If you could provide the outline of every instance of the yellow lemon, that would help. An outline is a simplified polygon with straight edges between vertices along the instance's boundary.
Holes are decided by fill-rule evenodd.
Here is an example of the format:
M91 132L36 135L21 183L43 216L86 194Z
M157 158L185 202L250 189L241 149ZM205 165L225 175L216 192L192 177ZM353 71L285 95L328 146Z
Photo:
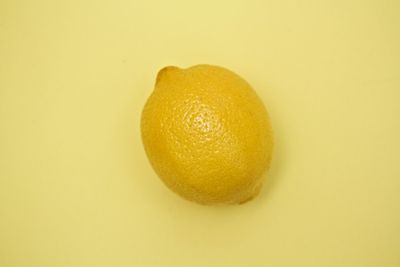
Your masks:
M153 93L149 98L143 110L141 122L141 133L146 153L154 169L168 187L186 199L204 204L227 203L231 204L246 202L257 195L262 185L263 180L262 173L269 168L271 159L273 144L271 127L267 112L262 102L248 83L236 74L224 68L210 65L198 65L185 69L169 66L159 71Z

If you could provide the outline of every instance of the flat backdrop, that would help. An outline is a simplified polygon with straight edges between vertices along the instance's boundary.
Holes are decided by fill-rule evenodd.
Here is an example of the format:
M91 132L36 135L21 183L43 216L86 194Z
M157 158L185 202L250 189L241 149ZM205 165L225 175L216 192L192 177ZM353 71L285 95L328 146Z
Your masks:
M0 266L9 267L244 267L337 267L400 267L400 2L396 0L350 0L193 1L77 0L65 1L43 0L0 0ZM141 109L152 90L157 71L167 65L186 67L200 63L216 64L232 69L252 84L269 109L276 137L276 151L267 183L258 199L241 206L206 207L190 203L176 196L163 185L150 167L141 143L139 126Z

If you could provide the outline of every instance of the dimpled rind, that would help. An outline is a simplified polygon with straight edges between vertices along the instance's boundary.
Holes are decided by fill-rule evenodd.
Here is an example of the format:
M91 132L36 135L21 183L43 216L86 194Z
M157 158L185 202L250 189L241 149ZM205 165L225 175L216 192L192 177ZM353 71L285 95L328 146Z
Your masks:
M269 169L273 147L272 131L267 112L262 102L248 83L236 74L224 68L210 65L198 65L185 69L170 66L164 68L158 73L154 90L144 107L141 122L141 134L146 153L154 170L169 188L183 197L189 200L204 204L228 203L230 204L246 202L257 195L263 183L263 173Z

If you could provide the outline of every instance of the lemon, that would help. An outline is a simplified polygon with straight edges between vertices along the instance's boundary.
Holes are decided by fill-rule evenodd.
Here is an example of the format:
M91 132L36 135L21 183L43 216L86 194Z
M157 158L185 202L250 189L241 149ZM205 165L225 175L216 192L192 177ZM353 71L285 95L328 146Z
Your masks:
M269 169L273 146L272 132L268 115L262 102L248 83L236 74L224 68L211 65L198 65L185 69L171 66L161 69L157 76L154 90L144 107L141 120L141 131L144 148L152 166L158 175L170 189L189 200L204 204L229 203L227 204L243 203L255 197L259 192L263 182L263 172Z

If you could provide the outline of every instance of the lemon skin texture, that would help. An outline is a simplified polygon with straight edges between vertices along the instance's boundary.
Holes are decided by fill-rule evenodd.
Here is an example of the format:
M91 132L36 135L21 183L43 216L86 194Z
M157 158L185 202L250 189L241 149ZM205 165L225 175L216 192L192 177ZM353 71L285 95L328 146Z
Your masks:
M243 79L228 69L211 65L198 65L185 69L171 66L161 69L157 76L154 90L146 103L142 113L141 122L141 135L145 150L151 164L158 175L169 188L186 199L203 204L216 204L221 203L232 204L243 203L255 197L258 193L263 183L263 173L269 169L273 150L273 142L271 125L265 106L250 85Z

